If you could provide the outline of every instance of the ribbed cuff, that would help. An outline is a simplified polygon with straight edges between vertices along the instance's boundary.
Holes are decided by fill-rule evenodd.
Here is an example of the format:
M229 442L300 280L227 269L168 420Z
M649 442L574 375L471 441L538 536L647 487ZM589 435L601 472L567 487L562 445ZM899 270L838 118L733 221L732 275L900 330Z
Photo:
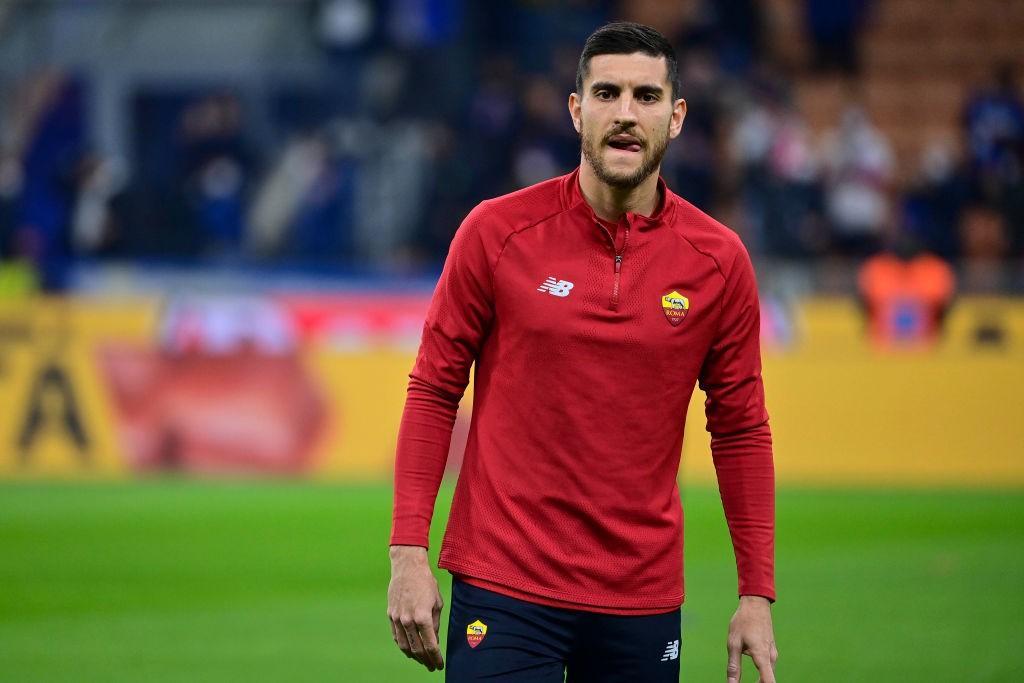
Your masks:
M758 596L763 597L774 603L776 600L776 593L773 586L761 585L742 585L739 590L739 596Z
M420 536L412 535L401 535L395 534L390 537L389 545L394 546L398 545L405 546L419 546L429 549L429 543L427 539Z

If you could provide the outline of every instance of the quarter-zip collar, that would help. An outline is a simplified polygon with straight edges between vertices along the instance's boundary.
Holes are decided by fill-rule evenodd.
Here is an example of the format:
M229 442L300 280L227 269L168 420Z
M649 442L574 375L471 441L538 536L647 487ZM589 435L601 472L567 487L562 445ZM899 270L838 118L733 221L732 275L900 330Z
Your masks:
M650 217L627 211L623 219L630 229L644 231L672 221L675 212L676 204L674 196L662 177L659 176L658 183L659 202L654 212ZM573 172L562 177L562 193L563 204L566 208L583 216L593 225L598 225L597 217L592 208L586 201L579 184L579 166Z

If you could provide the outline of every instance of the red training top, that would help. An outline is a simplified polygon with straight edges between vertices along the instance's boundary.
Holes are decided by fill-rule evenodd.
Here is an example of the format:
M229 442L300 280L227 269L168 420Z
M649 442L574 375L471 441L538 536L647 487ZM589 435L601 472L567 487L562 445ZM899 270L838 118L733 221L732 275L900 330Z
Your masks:
M740 593L774 598L774 472L771 439L764 402L759 346L759 306L753 268L739 237L660 184L661 203L652 217L627 213L613 232L599 222L580 192L577 171L477 205L457 231L429 309L398 436L392 544L425 546L459 401L467 385L471 365L476 362L472 422L439 564L477 586L541 604L618 614L648 614L673 610L682 603L682 512L677 480L686 411L696 381L707 394L706 412L721 495L736 555Z

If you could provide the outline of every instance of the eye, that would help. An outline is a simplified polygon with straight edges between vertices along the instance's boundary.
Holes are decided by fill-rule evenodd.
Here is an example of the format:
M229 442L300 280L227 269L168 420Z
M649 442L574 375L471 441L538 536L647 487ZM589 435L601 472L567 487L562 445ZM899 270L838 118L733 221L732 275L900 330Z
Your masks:
M612 99L612 94L607 90L599 90L595 92L595 97L600 100L607 101Z
M657 102L659 98L656 94L647 92L641 95L640 100L644 103L650 104Z

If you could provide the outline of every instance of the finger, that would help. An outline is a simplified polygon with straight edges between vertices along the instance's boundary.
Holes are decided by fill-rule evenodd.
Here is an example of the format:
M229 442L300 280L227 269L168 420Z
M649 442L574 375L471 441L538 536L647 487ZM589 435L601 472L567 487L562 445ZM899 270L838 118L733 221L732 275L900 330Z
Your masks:
M435 643L438 643L438 657L439 669L443 669L444 665L444 661L440 651L439 638L440 621L441 617L441 611L443 604L439 599L438 603L433 612L433 639Z
M429 669L431 669L431 665L424 655L424 648L418 634L418 630L414 621L410 620L408 624L403 621L404 631L409 644L409 649L412 657Z
M439 634L441 614L444 605L443 598L442 599L439 593L432 611L433 624L435 635Z
M409 626L403 628L409 647L409 656L424 666L428 666L423 657L423 649L418 637L415 626Z
M396 625L398 630L401 641L405 643L403 651L411 658L421 662L419 654L422 650L415 635L415 623L411 617L404 617L399 619Z
M436 633L435 633L431 625L419 630L419 634L424 647L425 656L434 668L440 670L444 666Z
M759 674L760 683L775 683L775 678L773 668L770 662L770 657L767 650L758 650L760 651L749 653L754 662L758 670Z
M728 651L727 678L727 683L739 683L741 675L741 649L740 644L729 641L727 645Z
M412 658L410 647L405 631L401 624L396 622L395 620L391 620L391 626L394 639L400 650L408 657Z
M775 668L779 655L776 645L772 643L770 651L770 659L773 670Z

